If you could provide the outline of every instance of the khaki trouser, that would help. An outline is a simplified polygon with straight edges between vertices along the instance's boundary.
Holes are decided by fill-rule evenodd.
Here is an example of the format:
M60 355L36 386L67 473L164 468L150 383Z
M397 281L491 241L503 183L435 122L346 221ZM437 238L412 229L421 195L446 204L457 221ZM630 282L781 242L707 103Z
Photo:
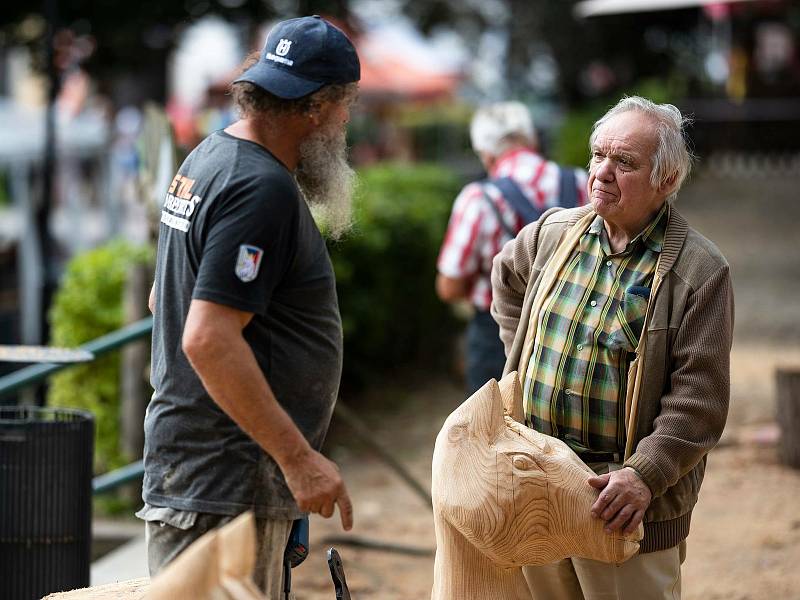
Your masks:
M681 566L685 559L686 545L685 540L674 547L662 551L636 555L620 565L615 565L587 559L575 558L567 559L548 565L536 567L524 567L523 572L533 595L534 600L680 600L681 590ZM588 463L589 467L599 475L623 468L621 463Z
M566 559L549 565L523 568L524 574L535 600L680 600L681 588L681 566L685 559L686 541L682 542L676 546L662 551L636 555L620 565L616 565L580 558Z
M146 536L148 555L148 564L151 577L155 575L202 535L231 521L235 517L200 513L190 528L182 529L161 521L147 521ZM283 557L293 521L276 521L256 518L257 536L257 554L255 570L253 578L255 582L269 600L284 600L283 589Z

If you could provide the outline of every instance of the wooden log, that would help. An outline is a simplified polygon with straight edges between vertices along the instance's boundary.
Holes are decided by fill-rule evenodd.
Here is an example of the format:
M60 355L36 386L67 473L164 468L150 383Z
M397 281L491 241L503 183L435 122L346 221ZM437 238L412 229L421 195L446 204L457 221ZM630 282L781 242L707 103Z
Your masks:
M145 600L149 585L149 577L131 580L87 588L78 589L70 591L51 594L43 598L43 600Z
M800 369L777 369L776 374L777 408L777 419L780 430L780 440L778 446L779 459L784 464L793 468L800 469Z
M564 442L529 429L512 418L522 416L522 390L516 373L510 373L499 383L492 379L449 416L436 440L432 468L432 491L437 544L432 600L445 600L457 598L490 598L500 600L530 600L530 594L521 569L523 565L543 565L568 557L581 557L611 563L621 563L636 553L643 535L642 524L630 535L604 533L604 521L590 517L590 509L599 493L586 482L594 474Z

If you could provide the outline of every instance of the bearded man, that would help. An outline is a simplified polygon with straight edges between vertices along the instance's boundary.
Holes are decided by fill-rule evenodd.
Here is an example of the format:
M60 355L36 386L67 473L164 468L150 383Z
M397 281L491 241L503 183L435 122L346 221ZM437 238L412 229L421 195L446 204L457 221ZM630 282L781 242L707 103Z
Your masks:
M354 173L346 163L345 130L361 69L354 46L339 29L317 16L282 21L269 32L263 51L246 61L244 73L232 84L232 98L242 117L225 130L212 133L187 157L169 187L161 219L155 280L149 303L154 316L152 363L153 397L146 414L144 508L136 514L147 522L149 567L153 576L202 534L247 510L254 510L258 525L257 582L270 599L281 594L283 554L293 521L309 511L330 518L337 504L344 529L352 526L352 505L336 465L319 453L337 396L342 364L342 331L331 261L310 209L319 212L331 236L339 236L347 228Z

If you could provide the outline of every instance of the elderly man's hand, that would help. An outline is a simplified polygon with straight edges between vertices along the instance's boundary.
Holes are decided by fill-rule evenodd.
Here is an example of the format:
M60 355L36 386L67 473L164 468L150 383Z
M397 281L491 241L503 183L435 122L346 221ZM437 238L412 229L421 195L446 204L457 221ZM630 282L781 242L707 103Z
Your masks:
M606 522L605 531L609 533L622 529L623 534L629 534L636 530L643 518L652 498L652 494L648 486L644 483L635 470L629 467L625 468L602 475L588 478L588 483L593 487L601 491L591 510L591 515L596 518L601 518Z

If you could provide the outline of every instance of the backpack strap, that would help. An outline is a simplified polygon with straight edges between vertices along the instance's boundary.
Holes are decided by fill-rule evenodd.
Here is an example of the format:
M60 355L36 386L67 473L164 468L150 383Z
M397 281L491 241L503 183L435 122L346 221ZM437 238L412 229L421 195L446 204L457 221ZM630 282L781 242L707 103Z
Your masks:
M490 183L500 190L504 198L521 218L523 222L523 226L536 221L541 215L541 211L537 210L523 193L518 184L510 177L504 177L490 180Z
M513 239L517 234L511 226L506 221L503 217L497 205L488 192L485 184L482 184L483 197L492 209L499 223L507 235Z
M524 226L539 219L543 212L536 208L524 194L515 180L510 177L490 179L487 183L492 185L500 191L503 197L522 220ZM578 200L578 192L576 187L574 169L567 167L559 166L559 206L563 208L573 208L577 206ZM489 194L484 183L484 196L491 207L506 233L511 237L516 237L517 232L505 222L496 204Z
M573 208L577 206L578 198L578 193L575 181L575 176L574 169L559 165L559 206L566 208Z

